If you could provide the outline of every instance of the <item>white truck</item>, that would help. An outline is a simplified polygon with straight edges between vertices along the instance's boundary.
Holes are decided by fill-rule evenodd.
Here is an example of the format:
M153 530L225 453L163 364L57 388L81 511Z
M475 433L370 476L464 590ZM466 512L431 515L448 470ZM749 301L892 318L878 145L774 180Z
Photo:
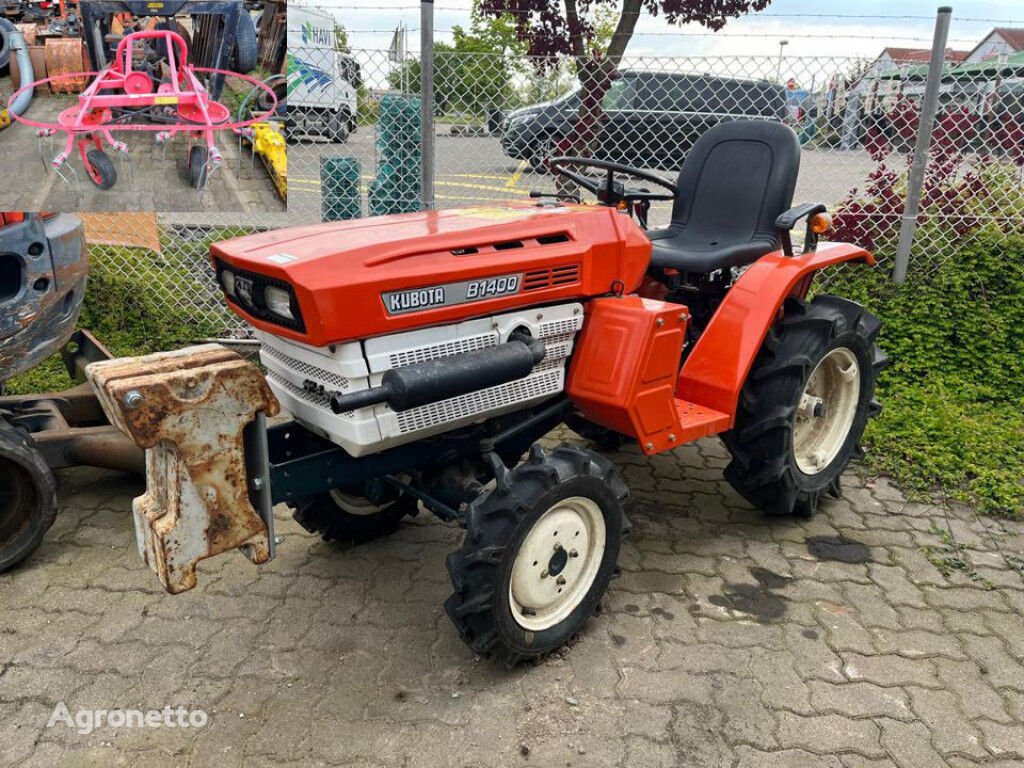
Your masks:
M287 11L288 50L287 57L287 122L290 128L302 133L323 135L337 142L344 142L357 126L357 89L361 83L360 67L351 55L337 51L334 18L328 14L311 8L289 5Z

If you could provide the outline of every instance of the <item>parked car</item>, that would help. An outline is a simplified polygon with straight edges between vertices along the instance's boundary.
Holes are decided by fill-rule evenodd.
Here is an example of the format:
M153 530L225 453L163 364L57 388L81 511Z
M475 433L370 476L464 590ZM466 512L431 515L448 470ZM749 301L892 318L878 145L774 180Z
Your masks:
M784 121L787 112L786 89L781 85L762 81L742 80L708 76L622 70L603 99L604 124L596 156L600 158L647 168L677 170L690 147L709 128L721 122L741 118L762 118ZM576 121L581 95L577 90L551 102L529 106L509 113L503 126L501 142L504 153L512 158L527 160L535 170L542 170L546 159L555 153L559 141L567 135Z

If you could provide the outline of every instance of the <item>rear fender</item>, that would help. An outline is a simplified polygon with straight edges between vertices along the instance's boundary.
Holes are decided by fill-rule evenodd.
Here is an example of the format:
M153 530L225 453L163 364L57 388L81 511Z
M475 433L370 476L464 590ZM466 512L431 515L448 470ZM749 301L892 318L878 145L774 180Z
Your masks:
M840 263L850 261L874 265L875 260L867 251L846 243L824 243L814 252L792 257L786 257L780 249L755 261L734 283L682 367L675 390L677 397L730 415L730 429L734 420L739 394L770 327L778 318L786 297L805 298L816 271Z

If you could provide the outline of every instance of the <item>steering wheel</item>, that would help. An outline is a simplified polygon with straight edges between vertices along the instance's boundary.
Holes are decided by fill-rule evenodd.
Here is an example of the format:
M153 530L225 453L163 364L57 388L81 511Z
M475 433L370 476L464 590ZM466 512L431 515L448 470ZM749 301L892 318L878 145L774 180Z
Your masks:
M548 162L551 172L564 176L595 195L602 204L616 206L622 201L629 203L674 200L678 194L678 187L673 183L647 171L622 164L598 159L567 156L551 158ZM646 189L627 188L623 183L615 180L615 173L625 174L644 181L648 181L668 191L666 192L652 192ZM603 179L585 175L574 170L568 170L567 165L595 168L605 171Z

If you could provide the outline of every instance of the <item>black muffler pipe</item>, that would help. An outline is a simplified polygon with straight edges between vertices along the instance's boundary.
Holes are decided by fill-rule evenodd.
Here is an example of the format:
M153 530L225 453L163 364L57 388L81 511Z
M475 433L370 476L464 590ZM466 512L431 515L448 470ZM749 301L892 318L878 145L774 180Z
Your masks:
M526 377L547 353L544 342L523 334L513 333L507 342L491 348L444 357L389 370L383 374L380 386L346 394L335 392L331 393L331 408L336 414L386 402L394 411L401 411L517 380Z

